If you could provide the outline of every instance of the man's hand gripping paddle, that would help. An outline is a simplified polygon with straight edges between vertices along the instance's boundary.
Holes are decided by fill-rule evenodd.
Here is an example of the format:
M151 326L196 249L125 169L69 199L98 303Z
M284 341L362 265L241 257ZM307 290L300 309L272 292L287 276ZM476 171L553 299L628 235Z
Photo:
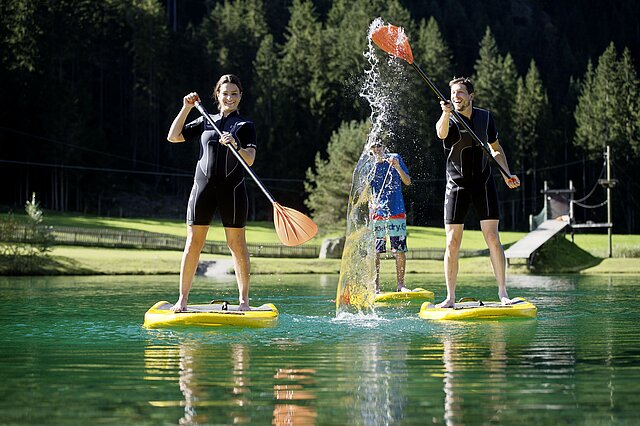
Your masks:
M380 26L372 31L371 36L374 43L380 48L386 52L407 62L416 70L435 94L436 94L440 101L449 102L442 94L427 75L422 70L419 66L415 64L411 48L403 28L388 24ZM488 145L479 138L462 118L457 111L451 110L458 121L469 133L476 142L478 142L500 171L511 183L518 180L507 172L501 164L494 157L494 152Z
M308 217L300 212L290 208L282 206L277 202L247 163L242 157L235 146L226 145L251 177L273 205L273 213L275 230L281 242L287 246L298 246L308 241L317 234L318 228L316 224ZM222 138L222 133L215 124L213 120L202 105L199 100L195 102L195 106L202 115Z

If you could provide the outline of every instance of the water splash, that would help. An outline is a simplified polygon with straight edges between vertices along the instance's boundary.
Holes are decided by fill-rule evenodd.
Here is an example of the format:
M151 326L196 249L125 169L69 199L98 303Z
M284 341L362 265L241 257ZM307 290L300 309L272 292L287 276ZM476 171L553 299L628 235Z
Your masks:
M380 317L374 313L367 314L359 313L340 312L332 321L333 323L340 324L345 324L351 327L351 328L356 327L364 329L369 329L376 328L381 325L390 323L392 320Z
M383 142L392 138L393 132L389 123L393 121L394 100L396 92L391 79L383 78L380 72L381 66L377 51L371 39L372 31L385 24L379 17L370 24L368 38L368 49L363 54L368 62L368 67L364 72L364 80L359 95L367 101L371 108L370 121L371 127L358 162L354 170L347 214L347 224L345 244L342 257L336 300L336 313L338 317L347 313L368 315L374 312L375 274L375 237L370 212L370 205L374 200L370 184L375 168L375 163L370 151L375 142ZM397 61L390 56L387 64L391 69L390 75L394 74L393 69L397 67Z

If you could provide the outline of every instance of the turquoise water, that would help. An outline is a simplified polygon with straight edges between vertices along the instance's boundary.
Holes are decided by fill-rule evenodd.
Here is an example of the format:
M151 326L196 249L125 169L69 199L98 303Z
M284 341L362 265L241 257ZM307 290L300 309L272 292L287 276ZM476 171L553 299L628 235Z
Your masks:
M177 290L177 277L92 277L0 278L0 372L0 424L325 424L348 425L420 424L629 424L637 422L636 400L640 391L640 339L636 298L640 276L510 276L510 295L527 297L539 307L538 319L482 322L431 322L418 318L419 304L380 308L369 319L336 320L334 300L338 277L332 276L269 276L252 278L252 305L273 301L282 312L277 327L266 329L232 329L147 330L141 327L144 313L156 300L174 300ZM197 279L190 300L202 303L215 297L235 299L235 283L229 279ZM458 295L494 299L497 291L490 277L462 277ZM445 291L439 277L410 275L407 284L432 289L440 299Z

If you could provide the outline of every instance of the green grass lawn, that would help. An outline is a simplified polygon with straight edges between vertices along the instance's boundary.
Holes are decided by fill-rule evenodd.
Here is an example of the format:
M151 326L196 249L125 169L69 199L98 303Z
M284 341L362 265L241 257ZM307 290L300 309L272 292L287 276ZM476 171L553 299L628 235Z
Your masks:
M93 216L83 216L47 213L45 216L45 224L53 226L65 226L135 230L165 234L183 237L186 237L186 226L184 220L127 218L109 218ZM250 222L247 227L247 233L251 238L251 242L262 243L277 243L279 241L272 222ZM224 230L220 222L214 222L210 228L208 234L208 240L215 241L225 241Z
M160 219L124 218L110 218L91 216L64 214L45 213L45 224L53 226L69 226L131 230L136 230L166 234L182 237L186 237L186 226L183 220ZM444 248L445 240L444 227L428 227L408 226L408 244L410 248ZM575 233L574 241L579 247L595 256L602 257L608 257L608 234L595 234ZM250 222L247 226L247 241L254 243L278 243L279 241L272 222ZM613 239L614 256L638 257L640 253L640 235L630 235L614 234ZM479 230L466 230L463 237L462 250L482 250L486 247L482 234ZM220 222L214 222L210 228L207 239L211 241L225 241L224 230ZM523 237L527 233L503 231L499 234L502 242L505 246L514 243ZM319 235L307 244L321 244L323 238L340 236L340 231L334 231L324 235ZM566 235L569 240L571 235Z
M33 273L39 275L90 275L101 274L112 275L135 274L178 274L182 253L178 251L122 249L58 246L53 249L51 256L38 265L38 270ZM252 274L303 274L310 273L339 274L341 259L315 259L273 258L252 257L251 262ZM436 260L408 260L406 273L443 274L443 262ZM491 274L492 272L488 257L464 258L460 261L460 273ZM395 274L395 260L390 256L381 262L381 274ZM201 254L201 260L230 260L230 256L206 254ZM2 273L2 266L0 262L0 276Z
M118 249L57 246L46 262L40 266L39 274L178 274L181 251ZM580 272L585 273L640 273L640 267L635 257L640 257L640 235L613 235L614 258L608 260L608 236L604 234L591 234L575 233L575 246L568 234L560 244L549 244L542 257L545 261L540 273ZM182 220L111 218L46 213L45 224L53 226L73 226L147 231L184 237L186 227ZM253 257L252 262L252 274L317 273L340 273L340 259L290 259ZM444 248L445 238L444 228L408 226L408 244L410 249L427 248ZM279 243L272 222L252 222L247 227L247 240L252 243ZM460 259L460 273L493 273L487 256ZM407 273L427 273L442 274L443 261L410 259L407 263ZM485 249L486 245L481 232L477 230L465 230L461 250L473 251ZM209 231L208 239L212 241L224 241L224 231L220 223L213 223ZM527 233L521 232L501 232L501 239L504 245L509 245L521 239ZM382 273L394 273L394 263L392 258L382 261ZM338 230L331 234L315 237L310 243L319 245L324 237L341 235ZM202 260L230 259L226 256L202 254ZM510 268L511 273L518 273L517 268ZM0 263L0 275L4 272Z
M45 213L45 224L52 226L63 226L134 230L167 234L182 237L186 237L186 226L183 220L127 218L111 218L83 215ZM444 228L436 227L428 227L408 226L407 232L409 248L444 248L445 238ZM280 243L272 222L249 222L246 228L247 241L251 243ZM462 250L481 250L486 248L482 233L475 230L467 230L464 234L462 245ZM211 241L225 241L224 230L220 222L213 222L209 230L207 239ZM500 232L501 238L504 245L513 243L523 237L526 233L516 232ZM337 237L342 233L338 231L332 231L323 235L321 229L321 234L312 239L308 244L320 245L323 238L332 237Z

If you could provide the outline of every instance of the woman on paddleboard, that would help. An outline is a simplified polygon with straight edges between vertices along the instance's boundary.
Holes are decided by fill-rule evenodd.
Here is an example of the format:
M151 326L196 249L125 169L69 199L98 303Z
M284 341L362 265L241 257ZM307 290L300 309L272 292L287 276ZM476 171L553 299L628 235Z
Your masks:
M197 138L200 142L200 155L196 167L194 181L187 207L187 237L181 263L180 274L180 296L172 310L178 312L186 310L189 294L210 223L216 211L219 212L224 229L227 243L232 255L239 294L239 310L249 310L250 260L245 237L245 229L248 212L248 199L245 184L244 168L229 150L235 148L250 167L254 163L256 152L256 135L254 123L245 117L241 116L238 109L243 93L241 82L237 76L230 74L222 76L215 86L212 96L219 108L219 113L211 117L222 134L221 137L202 116L186 124L187 115L199 100L198 94L194 92L184 95L182 107L172 124L167 137L170 142L178 143Z

